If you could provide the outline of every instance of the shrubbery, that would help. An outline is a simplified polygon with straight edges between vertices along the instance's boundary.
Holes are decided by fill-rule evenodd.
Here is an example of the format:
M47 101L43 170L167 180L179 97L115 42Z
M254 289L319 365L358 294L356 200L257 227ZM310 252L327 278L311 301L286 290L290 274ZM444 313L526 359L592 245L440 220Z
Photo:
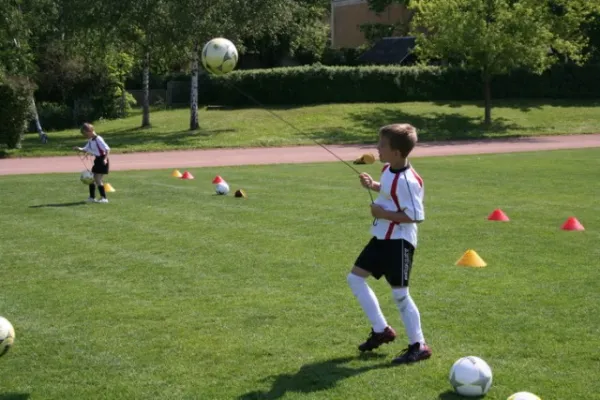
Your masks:
M33 90L32 86L26 78L18 77L0 77L0 109L0 145L5 145L9 148L20 148L22 136L26 129L27 120L31 113L31 94Z
M223 77L204 76L200 79L199 104L218 104L234 106L243 106L254 104L232 86L233 85L265 104L270 105L370 102L432 101L445 100L480 100L483 96L481 79L479 72L436 67L363 66L359 67L314 65L308 66L268 69L235 71ZM573 99L596 98L600 92L600 65L591 65L580 67L568 65L558 65L540 75L518 71L508 75L495 77L492 83L492 95L493 99L514 98L538 98ZM189 93L174 94L176 98L189 99Z

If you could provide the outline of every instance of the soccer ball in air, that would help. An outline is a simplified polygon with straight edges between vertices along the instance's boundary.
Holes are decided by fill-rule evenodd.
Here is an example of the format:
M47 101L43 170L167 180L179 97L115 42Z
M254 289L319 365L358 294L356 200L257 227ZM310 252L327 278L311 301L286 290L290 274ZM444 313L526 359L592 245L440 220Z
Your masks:
M217 184L216 183L215 189L217 194L222 195L224 195L228 193L230 189L228 184L225 182L221 182Z
M232 71L238 63L238 52L234 44L230 40L223 38L214 38L206 43L202 50L201 57L203 67L209 72L216 75L223 75Z
M0 317L0 357L6 354L14 343L15 336L15 332L13 327L11 323L4 317Z
M536 395L532 393L526 392L518 392L513 394L506 400L541 400L541 398Z
M81 172L80 179L83 184L89 185L89 184L93 183L94 179L94 174L91 172L87 170Z
M492 371L488 364L480 358L473 356L467 356L456 361L451 368L449 377L450 383L458 394L468 397L473 397L485 395L490 389L492 382Z

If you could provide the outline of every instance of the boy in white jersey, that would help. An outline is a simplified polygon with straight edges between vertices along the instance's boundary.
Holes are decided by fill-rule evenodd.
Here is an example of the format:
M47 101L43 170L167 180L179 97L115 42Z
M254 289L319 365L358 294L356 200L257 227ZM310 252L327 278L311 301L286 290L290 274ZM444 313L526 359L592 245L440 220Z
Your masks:
M73 147L73 150L89 153L95 155L94 164L92 168L92 173L94 173L94 182L89 185L89 195L88 202L108 203L103 182L103 175L109 174L109 162L108 155L110 148L101 136L97 135L92 124L84 123L81 129L81 133L88 138L88 141L83 148L77 147ZM95 200L95 190L97 184L101 199L99 200Z
M378 183L367 173L360 174L360 181L363 186L380 193L371 207L371 214L375 219L371 232L373 236L357 258L354 266L347 277L348 284L371 323L372 327L370 334L366 341L358 346L361 352L374 350L381 345L395 340L396 332L387 322L380 308L377 297L366 282L366 278L372 276L377 280L384 276L391 287L393 297L398 309L407 334L409 346L391 362L397 364L411 363L430 358L432 352L426 343L421 329L420 314L409 293L408 287L414 252L417 245L418 224L424 220L423 196L424 192L422 179L411 166L407 159L417 142L416 128L408 124L393 124L381 127L379 131L378 151L380 160L385 163Z

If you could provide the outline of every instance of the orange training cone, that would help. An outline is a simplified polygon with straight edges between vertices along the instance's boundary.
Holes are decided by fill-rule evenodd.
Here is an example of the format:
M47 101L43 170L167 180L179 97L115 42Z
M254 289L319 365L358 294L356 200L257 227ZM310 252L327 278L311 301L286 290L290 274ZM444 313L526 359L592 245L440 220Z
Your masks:
M218 175L213 179L212 183L214 184L218 184L224 182L224 181L221 176L218 176Z
M106 193L107 192L116 192L116 191L112 186L110 183L105 183L104 185Z
M175 169L172 173L171 176L177 178L181 178L182 176L181 172L179 170Z
M484 260L473 250L467 250L463 255L455 264L459 266L472 267L483 267L487 266Z
M562 226L561 228L562 230L573 231L584 231L585 229L583 225L574 217L569 217Z
M508 221L510 220L506 214L500 209L496 209L488 216L488 220L495 221Z
M181 179L189 180L194 179L193 175L190 172L186 171L185 171L181 177Z

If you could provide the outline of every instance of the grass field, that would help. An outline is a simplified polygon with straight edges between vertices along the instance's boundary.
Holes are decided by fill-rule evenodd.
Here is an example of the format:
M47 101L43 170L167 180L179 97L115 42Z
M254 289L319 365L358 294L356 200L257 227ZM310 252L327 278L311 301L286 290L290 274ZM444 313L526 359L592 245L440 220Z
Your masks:
M368 104L339 104L272 109L276 113L300 129L299 133L263 109L213 110L200 109L200 131L189 132L189 109L151 112L152 129L140 129L141 117L138 110L132 117L120 120L95 122L98 133L104 136L115 153L125 152L228 147L252 147L309 144L315 139L322 143L374 143L377 129L382 125L394 122L404 121L412 123L420 129L420 141L493 137L588 133L600 133L600 120L598 116L599 101L584 101L520 100L516 101L495 101L493 112L494 125L486 131L482 125L483 109L480 104L471 102ZM21 150L0 150L0 156L34 156L71 154L72 145L82 146L84 141L77 130L50 132L50 143L41 146L37 134L28 134Z
M435 356L419 365L390 367L389 362L406 344L403 327L384 280L371 283L388 318L399 333L399 340L378 350L372 357L359 358L355 346L365 339L370 327L346 284L346 274L370 234L369 198L351 171L341 163L194 169L195 181L171 179L169 171L114 172L107 179L118 192L109 193L110 204L82 204L88 192L74 174L0 177L0 248L2 271L0 282L0 314L12 321L17 331L16 346L0 360L0 399L415 399L457 399L448 384L448 372L454 360L470 354L484 358L494 370L494 382L487 399L502 399L520 390L535 392L545 400L600 399L600 356L600 246L600 188L597 184L600 150L565 151L415 159L413 163L426 182L426 212L412 276L411 292L420 310L425 334ZM213 195L211 180L218 173L230 182L231 189L245 188L249 199ZM483 269L456 267L454 262L471 247L489 264ZM566 232L559 229L568 216L575 216L586 226L586 232ZM507 223L486 221L487 214L500 207L513 219ZM380 165L365 166L376 175Z

